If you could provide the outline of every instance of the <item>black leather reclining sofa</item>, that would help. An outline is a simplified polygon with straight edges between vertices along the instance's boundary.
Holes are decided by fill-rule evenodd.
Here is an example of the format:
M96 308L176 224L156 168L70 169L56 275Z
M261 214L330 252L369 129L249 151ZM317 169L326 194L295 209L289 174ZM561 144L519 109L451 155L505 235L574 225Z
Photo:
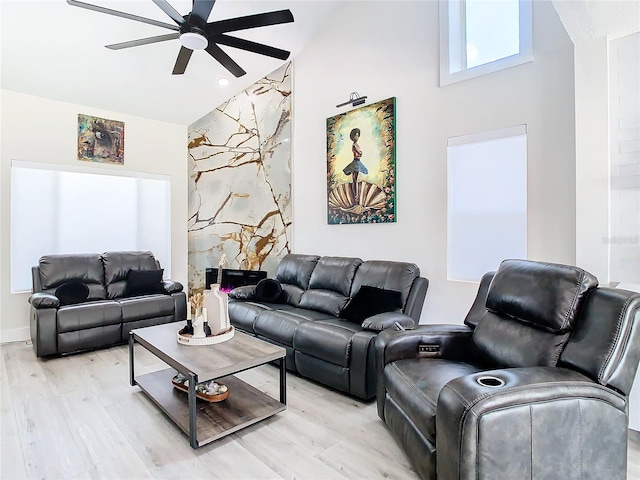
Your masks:
M162 274L159 263L151 252L134 252L130 251L82 254L47 255L40 258L38 266L32 267L32 294L29 299L30 306L30 332L34 351L38 357L64 354L82 350L91 349L127 342L130 330L143 327L186 319L186 296L180 283L162 279ZM66 287L66 296L61 293Z
M398 324L407 328L418 324L429 281L421 275L416 264L390 261L364 261L358 258L335 257L295 254L288 254L279 264L274 279L281 285L282 293L275 301L256 298L256 287L239 287L230 293L229 314L231 323L238 329L285 348L287 352L286 365L288 369L328 386L366 400L374 398L376 393L376 375L374 351L375 338L381 330L398 328ZM390 298L391 305L384 305L384 298ZM373 314L372 307L384 313Z

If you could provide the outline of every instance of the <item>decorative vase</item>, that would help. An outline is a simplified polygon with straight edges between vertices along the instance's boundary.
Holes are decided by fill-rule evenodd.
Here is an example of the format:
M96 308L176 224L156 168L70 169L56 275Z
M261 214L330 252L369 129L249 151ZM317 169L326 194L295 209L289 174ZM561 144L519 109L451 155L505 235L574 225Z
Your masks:
M205 290L204 295L204 302L207 313L207 318L208 326L213 335L217 335L228 331L230 327L230 323L228 313L228 296L226 293L220 292L220 284L215 284L211 286L211 290Z
M193 323L193 338L205 338L206 336L204 330L204 321L205 323L203 312L203 307L196 307L196 311L195 318L192 323Z

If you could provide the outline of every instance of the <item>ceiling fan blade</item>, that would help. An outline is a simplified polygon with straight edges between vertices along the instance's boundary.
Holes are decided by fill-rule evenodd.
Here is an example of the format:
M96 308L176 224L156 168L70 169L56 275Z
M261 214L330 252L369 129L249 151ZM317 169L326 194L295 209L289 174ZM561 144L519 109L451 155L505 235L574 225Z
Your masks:
M193 52L193 50L183 47L181 47L172 73L174 75L179 75L184 73Z
M178 33L169 34L158 36L150 37L142 39L124 42L114 44L106 45L106 49L107 48L114 50L118 50L133 47L149 44L161 42L169 40L178 39L180 34Z
M214 43L210 41L206 49L209 54L221 64L231 73L236 77L244 76L247 73L233 60L219 47Z
M171 18L179 25L182 25L185 21L183 17L165 0L151 0Z
M193 8L191 14L201 19L206 23L214 5L215 0L193 0Z
M225 35L210 36L210 41L217 43L263 55L285 60L289 57L290 52L285 50L255 42L235 37Z
M173 30L179 30L179 27L174 25L135 15L99 6L89 4L75 0L67 0L67 3L70 5L87 9L123 18L140 22Z
M264 13L212 22L207 24L207 30L211 35L215 35L228 32L266 26L294 22L293 15L290 10L280 10L271 12Z

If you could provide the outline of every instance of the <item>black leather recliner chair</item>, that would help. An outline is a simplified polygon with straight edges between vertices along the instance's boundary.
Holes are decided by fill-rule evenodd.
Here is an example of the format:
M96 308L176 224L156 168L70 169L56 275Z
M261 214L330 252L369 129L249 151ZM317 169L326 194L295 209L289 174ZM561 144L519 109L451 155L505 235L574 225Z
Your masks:
M481 281L477 297L463 325L423 325L414 330L381 332L376 341L378 380L377 403L379 414L403 449L421 478L442 480L593 479L626 479L628 420L627 401L640 359L640 294L623 290L599 287L595 276L577 267L521 260L505 260L496 272L486 274Z

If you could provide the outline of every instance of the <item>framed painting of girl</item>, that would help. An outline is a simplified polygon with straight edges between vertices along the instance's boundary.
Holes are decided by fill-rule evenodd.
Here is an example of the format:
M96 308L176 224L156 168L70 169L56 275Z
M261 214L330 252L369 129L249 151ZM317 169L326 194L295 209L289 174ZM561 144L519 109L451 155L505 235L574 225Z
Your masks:
M388 99L354 109L327 119L327 180L328 224L383 223L396 222L395 153L395 96Z

